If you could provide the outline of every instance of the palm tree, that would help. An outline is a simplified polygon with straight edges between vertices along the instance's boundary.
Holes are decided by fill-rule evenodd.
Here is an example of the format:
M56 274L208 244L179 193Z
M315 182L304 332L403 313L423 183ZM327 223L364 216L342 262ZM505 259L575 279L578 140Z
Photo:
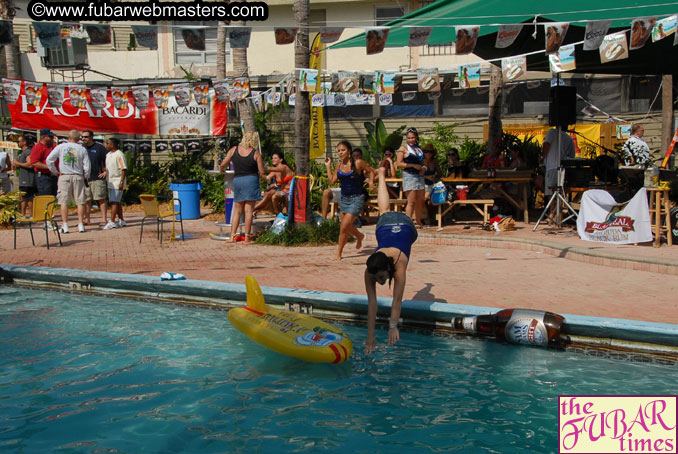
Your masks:
M247 48L236 48L232 49L232 53L234 72L236 77L248 77L249 75ZM238 102L239 115L244 124L244 128L245 132L256 131L254 119L254 114L250 104L246 99ZM231 25L240 26L245 26L245 21L234 21Z
M224 79L226 76L226 45L227 29L225 28L228 24L227 20L218 22L217 35L216 75L217 79Z
M16 12L16 8L12 0L0 0L0 18L10 21L10 31L12 38L12 44L5 46L5 55L6 61L7 77L19 79L22 77L20 61L18 54L17 43L17 36L14 35L13 30L13 19Z
M308 94L299 93L295 102L295 153L296 173L299 175L308 175L310 170L310 159L309 155L310 133L309 129L310 113L310 102ZM295 68L308 68L310 63L309 34L309 0L294 0L294 9L295 19L298 30L295 46Z

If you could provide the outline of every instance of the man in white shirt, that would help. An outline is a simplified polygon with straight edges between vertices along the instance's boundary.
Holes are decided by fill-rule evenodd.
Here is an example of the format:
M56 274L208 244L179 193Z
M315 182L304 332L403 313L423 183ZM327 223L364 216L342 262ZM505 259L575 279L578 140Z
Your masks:
M58 175L58 184L57 199L60 205L62 221L61 233L69 233L68 220L68 206L73 198L77 206L78 230L81 233L85 232L84 220L85 206L87 202L87 195L85 189L91 166L87 150L78 143L81 131L73 130L68 133L68 142L60 144L53 149L46 160L46 164L53 175ZM57 159L59 163L59 171L55 165Z
M629 138L622 148L624 155L625 165L629 166L634 165L638 165L646 169L651 162L650 148L642 137L644 134L644 127L638 123L634 123L631 128L631 134Z

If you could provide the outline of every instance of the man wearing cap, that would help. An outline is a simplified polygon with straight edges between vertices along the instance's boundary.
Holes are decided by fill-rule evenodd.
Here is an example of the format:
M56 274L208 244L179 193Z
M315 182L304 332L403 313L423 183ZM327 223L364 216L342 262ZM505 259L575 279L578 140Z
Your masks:
M68 209L71 199L74 199L77 206L78 230L81 233L85 232L84 221L85 207L87 200L86 188L87 182L86 178L90 175L91 165L87 150L77 142L80 140L80 132L76 130L71 130L68 136L68 142L60 144L54 148L47 158L46 163L51 172L58 175L58 188L57 199L60 205L62 224L60 231L64 233L69 233L68 220ZM54 164L58 159L60 163L59 171Z
M31 150L31 154L30 161L36 173L37 195L51 195L56 196L57 192L57 177L51 173L46 163L46 159L54 148L54 133L48 128L40 129L40 137L39 141Z

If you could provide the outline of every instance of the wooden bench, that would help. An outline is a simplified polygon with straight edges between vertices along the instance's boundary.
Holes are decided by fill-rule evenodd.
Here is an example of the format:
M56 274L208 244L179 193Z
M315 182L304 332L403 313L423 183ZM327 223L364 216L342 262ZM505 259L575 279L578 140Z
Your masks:
M393 199L393 198L389 200L389 209L392 211L401 212L407 204L407 199ZM376 197L372 197L365 203L369 203L372 206L376 208L378 212L378 201Z
M456 207L462 205L471 205L477 212L483 216L483 225L489 224L489 208L494 205L494 199L467 199L463 200L445 201L443 204L437 205L438 209L437 210L436 218L438 222L438 228L442 228L442 222L443 216Z

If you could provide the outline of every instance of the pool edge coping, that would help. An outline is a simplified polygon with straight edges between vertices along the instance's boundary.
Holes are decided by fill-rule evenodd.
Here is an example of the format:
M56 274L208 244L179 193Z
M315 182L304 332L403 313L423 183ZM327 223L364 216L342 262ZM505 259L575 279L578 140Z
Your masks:
M173 294L178 297L215 300L246 301L246 285L213 281L191 280L163 281L158 277L153 276L60 268L24 266L0 264L0 271L4 270L14 279L26 281L66 285L71 282L88 284L95 288L136 292L170 298ZM678 347L678 324L671 324L568 314L560 314L565 317L564 330L569 335L601 339L608 339L670 347ZM364 317L367 312L367 297L363 295L273 287L261 287L267 302L273 304L297 303L310 304L316 309L356 314ZM454 316L472 316L496 312L504 308L465 305L417 300L403 300L401 318L406 322L449 323ZM391 298L378 297L378 315L387 317L390 313Z

